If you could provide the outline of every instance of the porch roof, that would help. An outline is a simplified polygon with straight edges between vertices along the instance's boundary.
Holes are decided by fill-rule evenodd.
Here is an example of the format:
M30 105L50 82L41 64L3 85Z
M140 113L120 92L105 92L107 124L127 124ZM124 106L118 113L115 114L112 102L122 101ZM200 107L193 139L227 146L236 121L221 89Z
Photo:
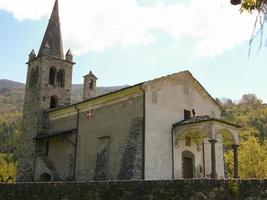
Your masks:
M50 134L39 134L33 139L38 140L43 140L51 138L63 136L68 135L75 133L75 131L78 129L71 129L69 130L57 132Z
M173 128L175 128L179 126L183 126L185 125L197 123L201 123L210 121L214 121L218 122L232 126L234 126L236 128L240 128L242 127L233 123L228 122L222 119L211 117L207 115L203 115L205 116L198 116L185 120L183 120L174 124L173 123Z

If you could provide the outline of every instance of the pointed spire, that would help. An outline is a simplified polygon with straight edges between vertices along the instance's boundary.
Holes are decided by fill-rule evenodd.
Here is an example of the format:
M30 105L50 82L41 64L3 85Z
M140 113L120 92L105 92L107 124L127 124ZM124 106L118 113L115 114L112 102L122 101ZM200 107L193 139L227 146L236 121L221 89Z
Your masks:
M50 21L52 21L56 23L60 23L59 16L59 11L58 0L56 0L54 4L53 10L50 18Z
M65 57L66 60L72 62L73 60L73 56L71 50L69 49L66 54Z
M32 49L31 53L29 55L29 61L33 60L37 57L36 56L34 49Z
M32 56L36 56L34 49L32 49L31 53L28 55Z
M62 40L60 22L59 15L59 11L58 0L56 0L54 5L53 9L44 37L39 51L38 56L43 55L43 50L48 48L49 47L48 55L51 56L57 57L61 59L64 59L63 51L63 47Z

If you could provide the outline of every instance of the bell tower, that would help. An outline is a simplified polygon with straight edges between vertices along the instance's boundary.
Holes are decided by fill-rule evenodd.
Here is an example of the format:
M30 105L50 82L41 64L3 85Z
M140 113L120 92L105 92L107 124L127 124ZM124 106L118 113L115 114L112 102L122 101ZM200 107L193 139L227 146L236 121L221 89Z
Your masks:
M53 9L38 55L36 55L34 50L30 53L28 63L27 61L28 68L23 112L22 123L23 128L20 145L20 155L18 164L17 179L18 182L29 182L34 181L34 165L36 156L37 156L44 144L36 142L34 139L37 134L45 133L47 128L44 123L46 111L70 104L72 79L72 71L74 63L70 49L64 57L59 15L58 0L56 0Z
M96 97L96 84L97 78L92 72L91 70L89 73L90 74L85 75L84 77L83 94L83 100L86 100Z

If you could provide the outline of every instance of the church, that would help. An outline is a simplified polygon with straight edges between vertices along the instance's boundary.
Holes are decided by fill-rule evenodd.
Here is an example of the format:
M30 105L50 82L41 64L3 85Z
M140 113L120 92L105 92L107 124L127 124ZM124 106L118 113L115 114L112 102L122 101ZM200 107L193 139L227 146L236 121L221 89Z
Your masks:
M71 104L72 75L74 60L70 50L64 55L60 24L58 0L56 0L44 37L37 55L32 50L27 63L28 67L23 115L23 130L20 145L20 156L18 164L17 177L17 182L74 181L136 180L165 180L189 178L225 178L226 174L224 166L223 151L223 145L225 141L232 143L234 158L234 176L238 178L238 147L239 143L238 132L239 126L225 121L220 118L222 109L199 82L194 77L189 71L183 71L144 82L100 96L96 96L97 77L91 72L84 76L83 101L75 104Z

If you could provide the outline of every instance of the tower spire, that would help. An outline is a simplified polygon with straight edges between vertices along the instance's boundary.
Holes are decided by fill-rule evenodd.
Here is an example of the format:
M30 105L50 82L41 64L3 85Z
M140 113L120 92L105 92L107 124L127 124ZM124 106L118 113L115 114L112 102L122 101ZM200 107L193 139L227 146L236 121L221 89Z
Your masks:
M47 27L42 43L39 51L38 56L43 55L43 51L47 50L46 49L47 44L50 46L48 55L51 56L57 57L61 59L64 59L63 48L61 30L60 24L59 11L58 0L56 0L54 5L52 13Z

